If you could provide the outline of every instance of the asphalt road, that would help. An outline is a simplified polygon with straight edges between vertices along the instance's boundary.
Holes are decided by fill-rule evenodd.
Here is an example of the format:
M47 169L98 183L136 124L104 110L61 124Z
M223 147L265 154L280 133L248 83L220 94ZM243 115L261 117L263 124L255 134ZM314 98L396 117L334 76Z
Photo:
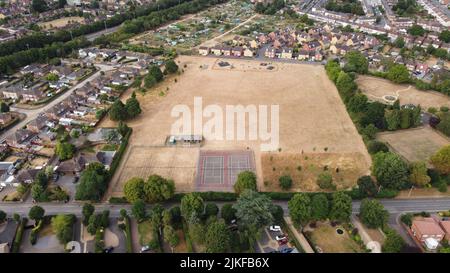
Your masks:
M433 212L445 210L450 210L450 198L437 198L433 199L385 199L380 201L388 212L393 215L398 215L402 213L413 212L420 212L422 211ZM65 204L57 203L47 203L45 204L39 204L39 206L43 207L47 214L51 214L66 213L70 214L81 215L82 203L69 203ZM2 203L0 206L0 210L4 211L9 215L16 213L23 215L27 215L31 206L34 204L30 203L18 203L12 204ZM132 206L128 204L95 204L96 211L101 211L109 208L111 217L116 217L120 215L120 210L123 208L130 212ZM287 201L274 201L274 203L281 206L286 214L288 213L288 208ZM353 201L353 214L359 213L360 201ZM175 205L175 203L168 203L163 206L168 207ZM216 202L220 206L227 202Z
M86 83L91 81L96 78L100 75L100 71L108 71L114 69L114 67L106 65L96 65L100 70L93 74L89 77L72 87L63 94L53 100L47 104L46 104L41 107L33 109L26 109L11 107L11 110L26 114L26 118L14 126L10 128L6 131L0 134L0 142L4 141L5 138L13 133L17 130L23 127L38 116L40 114L51 108L61 102L67 98L72 94L74 90L79 88L85 85Z

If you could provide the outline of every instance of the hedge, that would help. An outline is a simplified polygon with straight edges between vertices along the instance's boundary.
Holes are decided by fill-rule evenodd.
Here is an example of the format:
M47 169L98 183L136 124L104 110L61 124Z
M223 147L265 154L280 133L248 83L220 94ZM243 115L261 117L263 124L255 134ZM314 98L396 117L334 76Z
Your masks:
M189 233L187 225L184 219L182 221L182 227L185 238L185 240L187 248L187 252L190 253L194 253L193 243L192 242Z
M109 203L116 204L125 204L129 203L126 199L125 197L110 197L109 202Z
M25 228L25 226L28 220L27 218L23 218L20 223L17 229L15 237L13 243L12 249L12 253L18 253L20 249L20 246L22 242L23 233Z
M237 199L237 195L233 192L217 192L210 191L206 192L195 192L205 201L236 201ZM167 201L181 201L181 200L186 193L177 193L170 199Z
M132 132L132 128L129 128L129 129L124 138L123 138L119 148L117 152L114 156L113 160L110 167L109 174L111 180L118 166L119 165L124 152L127 147L129 139L130 136Z
M125 220L125 231L126 243L126 247L127 253L133 253L132 240L131 233L131 229L130 220L129 216L126 216L124 220Z
M31 233L30 234L30 242L32 245L36 244L38 238L38 234L41 229L43 226L43 220L39 220L38 225L32 229Z

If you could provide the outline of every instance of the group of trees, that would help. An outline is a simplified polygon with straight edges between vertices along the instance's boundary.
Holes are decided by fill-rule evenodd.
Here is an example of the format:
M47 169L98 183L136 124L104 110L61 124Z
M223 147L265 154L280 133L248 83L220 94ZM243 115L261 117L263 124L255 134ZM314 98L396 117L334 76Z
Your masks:
M0 101L0 113L5 113L10 111L10 108L8 104L2 101L1 103Z
M365 15L363 8L360 2L355 0L347 0L341 1L329 0L325 6L325 9L332 11L338 12L349 13L355 14L361 16Z
M55 152L56 154L62 162L63 161L69 159L70 159L73 157L76 150L74 145L68 142L64 141L57 141L55 148Z
M150 66L148 70L149 70L147 75L145 76L144 80L144 84L146 88L150 88L152 87L163 80L164 76L161 70L158 66L154 65Z
M399 0L392 8L395 13L400 16L411 16L415 14L418 10L418 5L416 1L417 0Z
M270 3L266 3L258 2L255 6L255 10L257 13L269 15L273 15L279 10L285 7L285 1L283 0L274 0L274 1Z
M141 178L132 178L125 183L124 188L124 194L127 201L132 203L138 200L143 200L150 203L155 203L164 201L170 199L174 195L175 187L173 180L168 180L156 174L152 175L145 181Z
M41 170L37 173L32 184L31 189L31 195L34 200L38 202L42 202L47 201L49 200L49 196L47 190L48 183L52 174L52 168L50 165L49 167Z
M421 107L419 106L413 109L407 108L402 108L401 110L398 104L392 107L388 107L385 111L384 117L386 122L386 129L391 131L399 129L407 129L413 127L419 126L421 123Z
M423 36L425 34L425 30L422 26L418 25L414 25L410 27L407 31L410 35L415 36Z
M328 200L327 195L321 193L311 196L305 193L296 193L288 203L289 213L293 221L298 224L305 225L309 222L328 219L339 221L348 221L352 212L352 199L348 194L339 191L332 194L331 200Z
M121 100L117 99L112 105L109 110L109 115L112 121L123 121L129 119L135 118L137 116L142 112L139 101L137 100L135 92L133 92L131 97L127 99L126 104L123 104Z
M99 201L102 197L108 186L109 178L109 172L105 168L103 164L96 162L94 162L89 164L86 168L81 174L80 181L76 188L76 192L75 197L76 200L84 200Z

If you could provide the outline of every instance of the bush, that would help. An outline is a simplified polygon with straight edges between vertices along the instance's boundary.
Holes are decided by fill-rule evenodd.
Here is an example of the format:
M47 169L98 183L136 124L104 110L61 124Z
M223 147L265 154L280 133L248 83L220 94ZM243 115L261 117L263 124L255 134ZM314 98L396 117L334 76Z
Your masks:
M23 218L19 224L16 233L13 243L11 252L14 253L18 253L20 249L20 246L22 242L23 233L27 222L28 220L27 218Z
M389 150L389 149L385 143L379 141L373 140L372 140L368 142L367 145L368 152L371 154L375 154L379 152L388 152Z
M322 189L335 190L336 188L336 187L332 182L333 179L330 173L328 172L323 172L318 176L317 181L318 186Z
M398 190L383 188L374 196L377 198L393 198L397 196L399 192L398 191Z
M284 190L287 190L291 188L292 186L292 178L288 175L284 175L279 178L279 183L280 187Z
M199 192L195 193L197 194L205 201L235 201L237 200L237 196L235 193L231 192L215 192L209 191L211 192ZM174 196L168 201L181 201L181 200L185 194L183 193L176 193L178 194L174 194Z
M441 181L438 185L437 188L439 192L447 192L448 186L447 188L447 183L445 181Z

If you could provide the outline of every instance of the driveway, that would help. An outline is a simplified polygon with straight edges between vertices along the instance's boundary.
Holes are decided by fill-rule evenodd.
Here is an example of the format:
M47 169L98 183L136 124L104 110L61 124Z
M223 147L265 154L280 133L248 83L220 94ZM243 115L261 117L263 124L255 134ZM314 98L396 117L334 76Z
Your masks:
M63 175L65 176L60 176L56 183L55 181L54 184L59 186L63 188L69 194L70 198L71 201L72 199L73 201L76 190L76 183L73 183L74 179L75 179L73 175Z
M13 245L12 244L15 234L17 227L17 223L14 221L10 219L9 218L6 222L0 225L0 243L9 243L9 245Z
M118 227L118 218L112 218L114 219L110 219L110 225L108 229L106 229L110 231L110 234L106 233L105 234L105 243L106 247L113 246L114 248L113 253L126 253L126 240L124 232ZM116 238L113 238L113 242L110 242L110 241L108 237L109 236L112 235Z

